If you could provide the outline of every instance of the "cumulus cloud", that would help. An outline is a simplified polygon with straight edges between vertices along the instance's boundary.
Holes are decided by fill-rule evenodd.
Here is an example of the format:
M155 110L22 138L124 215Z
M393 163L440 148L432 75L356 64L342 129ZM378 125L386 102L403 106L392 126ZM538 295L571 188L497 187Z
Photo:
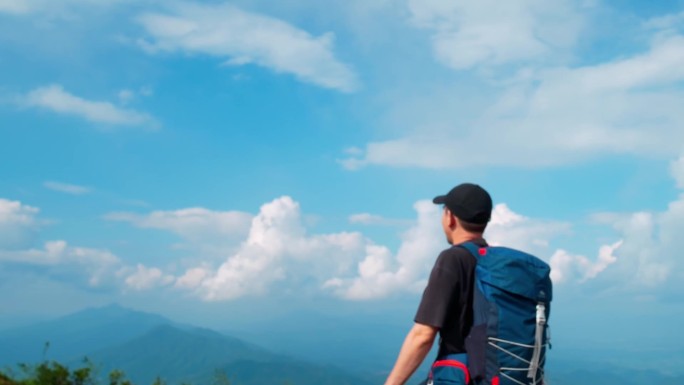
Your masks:
M614 287L635 291L637 295L659 295L681 291L681 283L684 278L684 264L679 256L684 248L684 238L680 237L684 226L684 192L680 192L680 196L668 204L664 211L641 211L630 213L600 213L593 216L595 223L610 225L616 232L621 241L612 252L615 258L610 269L606 275L606 281ZM680 189L684 189L681 183L681 171L682 157L672 162L671 172Z
M603 285L607 287L621 287L620 281L627 277L633 282L646 282L653 279L663 280L667 267L642 254L639 264L630 256L633 243L645 244L639 238L647 237L652 226L650 215L638 214L629 219L629 215L604 214L595 216L595 220L614 225L622 223L626 231L620 234L621 240L600 246L596 256L592 258L563 249L553 249L553 241L560 236L570 235L572 231L572 223L531 218L512 211L506 204L500 203L493 208L492 219L485 234L491 246L503 246L515 248L535 255L548 262L551 267L551 278L555 284L584 284L601 276ZM627 266L629 271L619 271Z
M576 163L616 154L664 158L680 155L684 141L684 111L680 106L684 104L684 92L677 85L684 81L684 36L675 34L655 35L647 52L598 64L574 68L560 67L530 72L508 83L503 87L496 103L467 113L473 114L465 123L452 117L437 116L433 122L428 114L422 125L409 128L406 134L393 139L368 143L361 154L348 156L341 164L351 169L373 164L400 167L418 167L442 169L478 166L545 167ZM453 109L452 105L442 105L444 110ZM454 102L447 97L445 103ZM427 129L432 135L423 134Z
M618 286L637 288L657 287L665 284L677 262L675 258L663 253L670 252L680 244L674 239L661 238L664 234L658 234L660 225L663 221L669 219L679 223L680 227L684 222L684 211L677 214L676 210L658 214L649 212L641 212L608 216L604 215L603 220L610 218L610 223L624 240L621 246L615 253L618 260L616 264L613 278L615 281L620 280L626 284ZM675 206L681 205L681 202L675 202Z
M444 235L440 226L440 208L428 201L419 201L414 206L418 216L416 223L403 234L401 244L395 257L387 247L371 244L367 245L365 249L365 258L357 264L357 276L352 278L334 277L324 283L324 288L332 289L338 295L344 298L355 300L371 299L384 297L394 292L401 291L418 292L423 289L429 268L439 252L445 245Z
M284 21L271 17L241 10L231 4L205 5L183 2L175 4L171 11L164 13L145 13L137 19L150 36L151 41L141 40L142 46L149 52L181 52L207 55L223 58L228 65L243 65L251 63L270 69L276 72L293 74L300 80L321 86L346 92L354 91L358 86L357 77L349 67L338 60L333 53L334 35L329 33L316 37Z
M22 98L23 104L27 106L45 109L59 114L75 116L86 120L93 123L99 123L114 126L138 126L154 128L158 127L157 121L150 115L130 109L122 108L105 101L96 101L88 100L65 91L61 85L54 84L34 89Z
M262 206L258 214L252 218L248 234L236 251L232 253L217 268L206 262L188 269L177 277L172 285L178 289L191 291L206 301L230 300L241 297L264 294L276 290L283 292L304 290L306 285L348 300L369 300L383 298L400 293L416 294L423 290L431 267L440 250L448 247L440 225L440 208L428 201L419 201L413 206L418 216L408 230L402 234L400 245L395 253L384 245L378 244L358 233L308 234L303 224L299 204L289 197L281 197ZM602 248L596 261L561 250L554 252L549 244L555 237L570 232L570 223L530 218L514 212L506 204L497 204L487 234L491 244L519 248L551 261L556 282L581 283L596 277L615 261L613 251L621 247L619 243ZM366 221L369 216L363 215L357 219ZM154 276L161 277L161 271Z
M60 182L52 181L46 181L43 185L48 189L69 194L74 195L81 195L89 193L92 191L90 188L82 186Z
M193 289L198 287L203 283L204 279L211 275L211 271L209 267L196 267L187 270L184 274L176 279L175 284L176 287L186 289Z
M684 190L684 156L680 156L677 160L673 161L671 164L670 170L678 188Z
M47 268L49 273L58 274L69 273L78 275L84 272L88 275L88 285L97 286L114 276L121 262L119 258L107 250L69 246L65 240L45 242L44 249L12 250L0 250L0 263L10 263Z
M505 246L519 249L530 253L543 255L547 250L550 241L556 236L569 233L571 227L570 223L556 221L544 220L530 218L514 212L504 203L496 204L492 213L492 217L486 232L487 238L489 243L494 246Z
M239 246L217 267L206 261L185 271L175 278L173 285L176 289L187 290L208 301L229 300L246 296L261 295L277 289L282 292L308 290L318 291L322 288L344 298L357 300L379 298L403 291L415 293L422 290L431 261L446 244L439 226L439 208L428 201L418 202L415 206L418 216L416 224L404 233L398 252L394 254L385 246L376 244L356 231L325 234L307 234L299 204L290 197L284 196L263 205L258 214L250 218L247 234ZM194 209L154 213L143 217L127 213L109 214L107 219L128 221L142 227L153 227L175 232L185 236L221 227L220 223L231 217L219 212ZM139 267L135 276L129 274L126 284L139 289L168 284L169 280L163 272ZM240 223L244 222L244 213L239 213ZM191 221L184 220L191 213ZM232 231L233 226L225 227Z
M136 291L165 286L190 292L206 301L223 301L275 292L283 294L323 291L348 300L373 300L401 293L416 294L423 290L431 267L439 251L447 247L440 225L439 207L428 201L419 201L414 206L417 216L410 228L402 234L400 245L395 252L385 245L378 244L358 233L309 234L305 227L299 204L290 197L284 196L263 205L255 216L234 212L212 212L205 209L178 210L141 216L130 214L112 214L110 219L125 220L141 227L157 228L175 232L196 242L217 242L195 235L213 228L216 236L223 231L231 232L234 227L247 229L242 240L236 248L223 247L225 259L218 263L206 260L190 266L175 276L160 269L141 266L121 268L124 284ZM552 268L552 278L556 284L578 285L601 281L601 285L613 288L631 287L640 290L662 286L677 276L676 250L682 249L678 230L684 227L684 198L672 203L665 213L602 214L595 216L595 220L612 225L619 233L618 240L601 246L594 258L567 250L554 248L553 241L558 237L568 235L572 229L569 223L528 217L514 211L503 203L496 205L486 235L491 244L516 248L532 253L549 262ZM369 214L355 217L359 221L371 221L377 218ZM673 162L673 176L678 172L678 161Z
M126 286L135 290L147 290L157 286L161 286L171 284L176 279L171 275L165 274L158 268L149 268L142 264L137 264L134 271L126 276L124 282Z
M358 263L356 278L334 277L325 282L324 288L331 290L343 298L354 300L381 298L397 292L420 292L424 287L429 270L440 250L446 247L442 230L440 226L438 207L427 201L416 203L415 208L418 213L418 219L412 228L402 236L402 243L395 257L387 247L372 244L366 245L366 257ZM620 247L620 243L602 247L596 262L584 256L573 255L563 250L554 250L550 244L556 237L568 234L572 228L570 223L532 218L516 213L503 203L495 206L485 235L490 245L516 248L538 256L550 262L555 283L582 283L594 278L616 260L613 251Z
M19 201L14 201L0 198L0 250L20 248L26 246L35 236L40 224L36 217L39 212L38 208L23 204Z
M493 0L477 1L422 0L410 0L409 5L414 25L433 31L432 44L436 58L445 65L459 70L472 68L479 65L488 66L543 59L573 45L577 39L582 25L581 13L574 1L559 0L555 1L529 0L510 2L501 2Z
M580 255L573 255L564 250L557 250L550 259L551 273L551 277L554 283L560 283L569 281L573 279L584 282L595 277L609 266L617 261L617 257L615 256L615 252L622 244L622 240L613 244L601 246L599 250L598 256L594 262L587 257Z
M44 222L38 218L39 209L19 202L0 198L0 268L10 267L20 269L29 269L42 275L64 279L73 284L80 284L84 282L90 287L99 287L118 284L121 274L133 269L127 267L118 256L107 250L69 245L66 240L56 240L45 242L42 248L32 247L31 244ZM154 274L154 270L137 271L137 276L131 279L131 285L139 288L145 286L142 279L143 273ZM168 276L162 276L161 280L169 280Z
M209 301L228 300L244 296L265 294L274 284L287 278L290 284L312 280L318 283L324 276L348 269L352 259L362 251L365 241L359 233L341 233L317 235L308 235L303 225L299 204L289 197L282 197L262 206L258 214L252 218L248 236L235 253L231 255L216 269L205 266L195 267L185 272L176 282L176 286L192 290L202 298Z

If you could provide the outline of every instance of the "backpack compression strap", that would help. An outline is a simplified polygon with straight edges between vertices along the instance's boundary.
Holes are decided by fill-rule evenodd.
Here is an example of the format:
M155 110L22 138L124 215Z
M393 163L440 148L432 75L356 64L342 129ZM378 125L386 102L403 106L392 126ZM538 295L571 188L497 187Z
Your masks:
M545 311L545 306L543 302L539 302L536 307L536 319L535 338L535 342L533 350L533 354L531 359L527 377L532 379L534 384L536 382L536 377L539 367L541 352L544 341L543 342L544 327L546 322Z

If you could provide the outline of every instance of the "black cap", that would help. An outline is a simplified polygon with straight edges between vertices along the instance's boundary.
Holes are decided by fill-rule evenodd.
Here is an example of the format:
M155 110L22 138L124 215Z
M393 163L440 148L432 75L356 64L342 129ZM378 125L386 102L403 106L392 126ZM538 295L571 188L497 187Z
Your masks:
M488 192L478 185L469 183L463 183L453 188L445 195L438 196L433 199L433 203L438 204L443 204L458 218L466 222L477 224L485 224L490 220L492 208L492 199Z

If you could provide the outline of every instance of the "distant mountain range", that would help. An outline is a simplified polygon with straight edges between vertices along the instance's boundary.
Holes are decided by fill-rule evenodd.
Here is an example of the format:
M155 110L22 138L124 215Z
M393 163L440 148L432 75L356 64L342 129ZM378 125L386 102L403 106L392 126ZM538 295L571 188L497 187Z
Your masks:
M173 324L170 320L157 315L126 309L118 305L111 305L100 308L91 308L60 318L24 327L16 328L0 332L0 365L14 364L18 362L36 362L43 359L46 341L49 343L46 358L62 361L77 357L111 346L141 335L158 325Z
M243 340L210 330L177 323L158 315L131 310L117 305L88 309L54 320L23 327L0 331L0 367L14 366L19 363L35 363L46 359L77 366L86 355L104 375L115 369L123 370L137 385L150 385L158 375L172 385L184 382L195 384L211 384L217 373L225 373L233 385L289 384L294 385L365 385L382 383L391 366L405 332L399 327L385 327L384 333L373 333L369 320L358 320L348 328L361 331L350 335L339 328L340 320L315 321L318 326L289 327L286 319L279 326L259 327L250 333L236 332L239 336L269 347L264 348ZM644 351L638 349L619 351L606 346L570 351L554 346L546 370L549 385L572 385L588 383L606 385L636 385L652 383L671 385L684 383L684 372L681 368L684 356L684 350ZM415 384L424 374L427 363L409 384ZM270 330L270 334L255 335L258 329ZM659 362L660 371L651 363Z
M175 323L160 316L126 309L115 304L102 308L89 309L52 321L0 332L0 367L14 366L19 363L33 363L48 359L77 366L86 355L97 367L100 373L105 374L114 369L123 370L131 380L140 385L151 384L158 375L171 385L186 382L197 384L210 384L217 372L225 373L235 385L279 384L308 385L366 385L372 383L361 376L335 367L301 361L273 353L244 341L209 330Z

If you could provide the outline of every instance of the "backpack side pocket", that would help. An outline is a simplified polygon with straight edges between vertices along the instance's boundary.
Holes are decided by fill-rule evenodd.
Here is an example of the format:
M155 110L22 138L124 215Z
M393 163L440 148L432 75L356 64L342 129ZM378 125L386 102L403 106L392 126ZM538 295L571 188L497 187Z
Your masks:
M470 381L470 376L466 364L454 359L444 359L435 361L430 371L427 385L467 385Z

